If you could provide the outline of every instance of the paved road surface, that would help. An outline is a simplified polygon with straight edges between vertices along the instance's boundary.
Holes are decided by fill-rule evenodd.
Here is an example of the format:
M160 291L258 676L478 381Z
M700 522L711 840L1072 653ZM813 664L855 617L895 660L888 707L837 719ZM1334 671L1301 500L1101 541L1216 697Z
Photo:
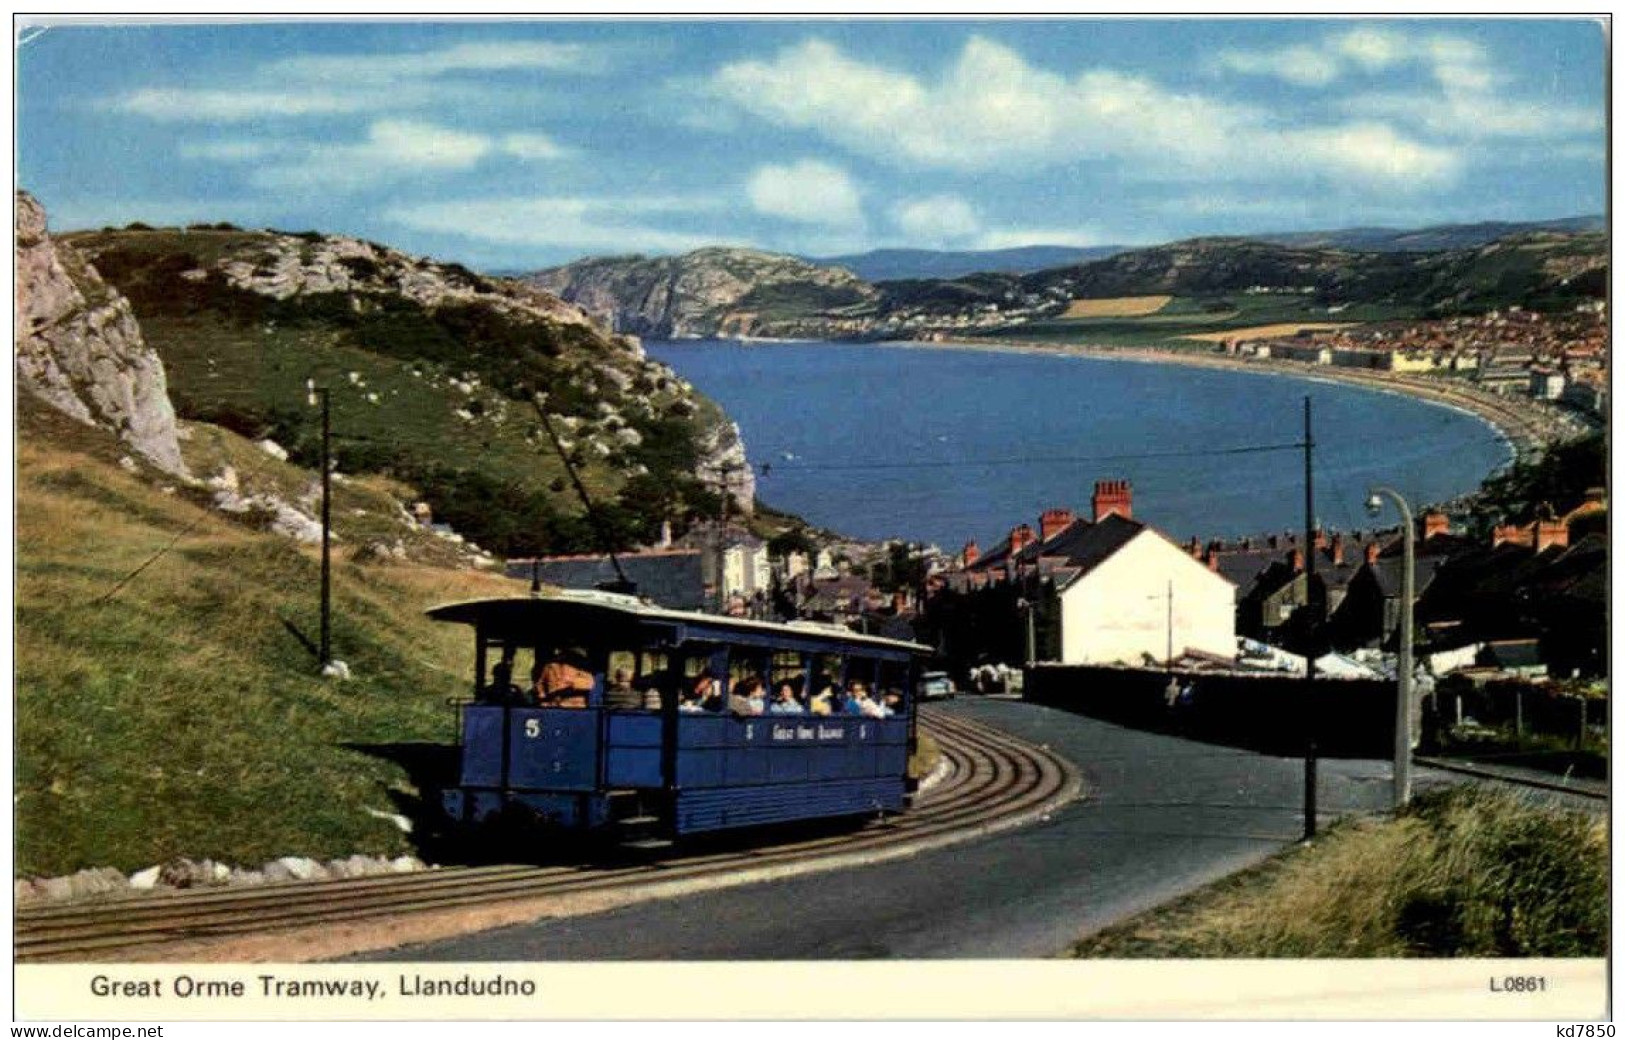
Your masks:
M1044 822L982 840L883 864L654 902L587 916L537 922L359 958L369 960L579 960L953 958L1018 958L1051 956L1082 935L1255 862L1301 836L1302 763L1141 732L1040 706L963 697L942 710L983 721L1058 750L1084 769L1088 794ZM1385 762L1322 760L1319 806L1322 824L1349 810L1383 808L1390 797L1389 768Z

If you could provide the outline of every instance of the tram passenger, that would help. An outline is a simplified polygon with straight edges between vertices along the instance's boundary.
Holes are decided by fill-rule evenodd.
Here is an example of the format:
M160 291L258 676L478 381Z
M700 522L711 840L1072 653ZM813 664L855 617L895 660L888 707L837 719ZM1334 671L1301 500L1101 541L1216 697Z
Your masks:
M702 674L695 677L691 686L691 691L701 711L710 712L719 712L722 706L720 682L708 674Z
M702 696L699 691L692 689L685 689L681 695L678 707L678 711L682 713L703 713L705 709L702 703Z
M747 675L732 687L729 696L729 712L736 715L762 715L765 710L765 688L761 679L754 675Z
M806 713L806 709L801 703L794 690L793 684L789 682L782 682L778 687L773 702L766 708L769 714L801 715Z
M813 687L818 691L812 696L809 706L811 714L825 716L836 714L838 709L844 700L838 685L825 676L819 676Z
M514 649L510 647L505 649L501 658L492 666L490 683L481 690L480 699L491 703L512 704L520 700L520 689L512 682Z
M573 648L533 671L533 691L539 706L562 708L585 708L587 695L593 685L593 676L586 668L586 654Z
M883 694L881 705L883 712L883 717L891 717L900 714L903 709L903 696L900 691L893 689L887 691Z
M611 683L606 690L604 701L606 707L611 710L623 711L632 710L641 710L645 704L645 696L632 687L630 670L618 667L614 672Z

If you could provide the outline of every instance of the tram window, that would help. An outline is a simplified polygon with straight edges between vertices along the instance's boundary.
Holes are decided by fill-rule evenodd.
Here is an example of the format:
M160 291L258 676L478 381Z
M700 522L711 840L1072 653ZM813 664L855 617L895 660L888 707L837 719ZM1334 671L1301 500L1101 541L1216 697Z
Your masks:
M636 679L633 684L642 696L644 710L659 710L663 702L670 703L677 699L677 685L670 671L670 656L662 651L645 651L638 655Z
M710 653L684 655L682 666L682 678L679 694L679 710L686 713L701 712L717 713L722 707L722 694L719 681L710 674Z
M807 671L803 655L796 651L777 651L772 656L770 671L770 693L767 712L774 714L801 714L806 712L806 688Z
M643 710L644 698L634 684L637 661L635 652L615 650L607 655L605 675L606 679L604 698L604 707L613 711Z
M515 680L517 656L517 647L511 643L503 644L493 643L488 646L487 657L490 662L490 681L482 681L478 697L485 702L514 704L522 701L523 693Z
M728 710L735 715L759 715L766 712L768 694L766 683L768 658L762 651L739 648L733 648L729 656L729 671Z
M814 654L812 663L809 708L812 714L823 715L840 714L845 697L844 676L844 662L841 656L836 654Z
M907 662L895 661L881 661L879 668L878 686L880 702L889 714L902 715L907 709L908 667Z
M847 698L843 708L846 714L880 717L880 710L876 692L876 662L869 658L850 658L847 663Z

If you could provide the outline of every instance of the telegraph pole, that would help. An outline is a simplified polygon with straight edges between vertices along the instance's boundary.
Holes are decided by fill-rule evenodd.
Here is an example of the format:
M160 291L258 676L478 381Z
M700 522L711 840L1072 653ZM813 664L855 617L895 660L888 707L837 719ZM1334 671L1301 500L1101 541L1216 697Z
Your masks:
M1167 634L1166 657L1167 667L1171 674L1173 667L1173 583L1171 579L1167 584L1167 603L1166 607L1167 619Z
M1306 630L1306 675L1303 700L1306 739L1304 777L1304 841L1315 838L1317 823L1317 763L1315 686L1316 665L1315 658L1318 629L1314 606L1315 549L1313 531L1313 494L1312 457L1313 447L1311 398L1306 395L1304 401L1305 555L1305 608L1308 619Z
M313 405L319 403L321 410L321 555L320 578L320 628L319 647L320 667L325 669L331 661L331 582L330 549L331 455L330 392L328 388L315 386L314 380L307 380L308 402Z

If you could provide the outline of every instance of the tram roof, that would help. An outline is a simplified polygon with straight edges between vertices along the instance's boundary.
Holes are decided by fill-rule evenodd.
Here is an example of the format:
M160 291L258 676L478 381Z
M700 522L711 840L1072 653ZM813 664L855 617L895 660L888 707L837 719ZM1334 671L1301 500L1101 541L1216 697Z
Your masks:
M563 590L545 596L501 597L457 601L432 607L426 613L433 620L474 625L487 622L506 628L529 628L550 623L649 623L675 625L760 636L777 634L796 641L809 640L830 643L851 643L921 654L933 653L931 646L858 633L837 625L806 621L780 623L669 609L624 594L587 590Z

